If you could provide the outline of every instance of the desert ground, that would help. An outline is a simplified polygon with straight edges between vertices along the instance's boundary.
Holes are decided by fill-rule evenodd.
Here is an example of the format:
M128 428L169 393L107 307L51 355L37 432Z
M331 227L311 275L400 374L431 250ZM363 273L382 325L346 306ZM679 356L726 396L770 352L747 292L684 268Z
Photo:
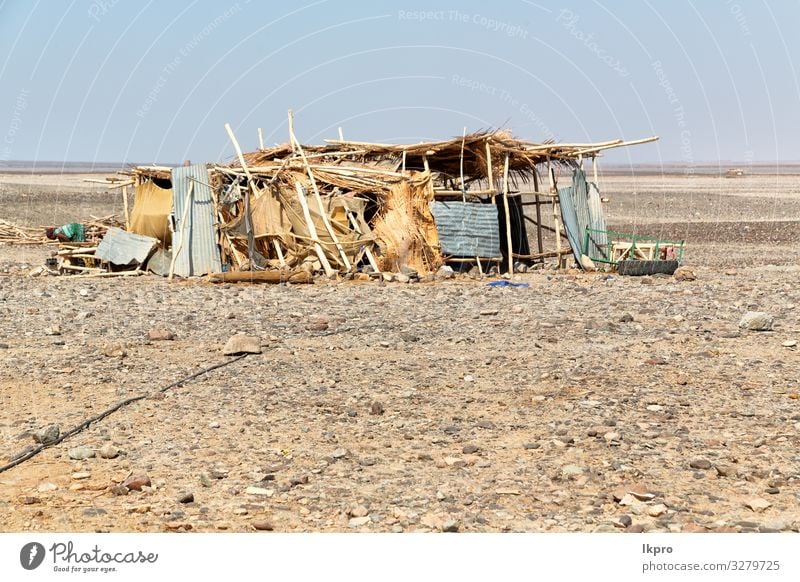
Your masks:
M0 466L34 444L31 434L54 423L64 432L122 399L148 395L26 462L0 474L1 531L160 531L757 532L800 531L800 286L800 167L796 173L763 173L730 180L711 174L618 172L600 175L610 227L688 241L684 263L696 273L696 281L544 269L513 276L530 287L491 288L486 278L464 276L428 283L330 282L293 286L216 285L200 280L168 282L153 275L124 280L26 276L48 254L49 248L0 246ZM120 196L82 182L86 175L0 175L0 218L33 226L122 212ZM226 339L237 333L259 336L263 353L245 357L167 391L158 390L206 367L231 360L221 352ZM774 319L773 331L748 331L737 326L746 311L767 311ZM173 340L149 339L156 330Z

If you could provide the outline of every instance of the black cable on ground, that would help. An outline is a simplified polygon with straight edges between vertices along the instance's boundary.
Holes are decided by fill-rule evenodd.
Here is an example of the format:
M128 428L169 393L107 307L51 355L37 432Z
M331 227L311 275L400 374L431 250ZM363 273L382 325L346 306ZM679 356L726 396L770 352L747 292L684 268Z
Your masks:
M46 449L59 444L68 438L77 434L88 428L92 424L101 420L120 409L130 404L145 399L154 393L148 393L129 398L119 402L102 412L83 421L51 442L41 444L19 456L7 464L0 467L0 474L30 459ZM161 393L184 384L211 371L227 366L246 357L249 354L243 354L227 360L210 366L155 391Z

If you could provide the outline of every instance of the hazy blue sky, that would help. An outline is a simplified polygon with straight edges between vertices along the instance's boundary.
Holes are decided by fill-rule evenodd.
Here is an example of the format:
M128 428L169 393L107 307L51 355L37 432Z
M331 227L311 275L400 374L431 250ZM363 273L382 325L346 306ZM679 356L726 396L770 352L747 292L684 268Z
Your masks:
M257 148L257 127L262 127L267 144L287 140L286 109L294 108L298 137L308 143L336 137L340 125L346 138L371 141L415 141L459 136L463 128L509 127L522 138L582 142L661 135L659 143L609 152L607 162L697 162L723 160L763 161L800 159L800 68L799 1L743 0L602 2L577 0L559 2L515 0L499 2L428 0L353 2L326 0L272 3L266 1L0 0L0 160L140 161L223 160L234 154L223 126L230 121L245 149Z

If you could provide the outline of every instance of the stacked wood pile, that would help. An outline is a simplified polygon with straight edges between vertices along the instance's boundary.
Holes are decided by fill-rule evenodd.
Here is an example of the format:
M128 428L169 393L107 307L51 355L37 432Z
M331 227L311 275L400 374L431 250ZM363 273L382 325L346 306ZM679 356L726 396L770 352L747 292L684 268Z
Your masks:
M56 241L48 239L45 235L45 229L49 226L32 227L22 226L0 219L0 243L12 245L33 245L56 244ZM102 239L108 228L114 226L118 227L122 225L117 219L116 214L103 217L90 216L89 221L84 221L86 242L96 244Z

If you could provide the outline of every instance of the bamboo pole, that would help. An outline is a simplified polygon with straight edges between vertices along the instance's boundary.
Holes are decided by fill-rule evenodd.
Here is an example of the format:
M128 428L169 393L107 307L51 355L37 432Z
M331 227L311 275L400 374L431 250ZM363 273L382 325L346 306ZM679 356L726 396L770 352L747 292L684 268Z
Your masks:
M509 276L513 275L513 251L511 229L511 220L508 199L508 190L509 162L509 154L506 154L504 163L503 202L505 215L507 244L508 252L508 274Z
M651 137L628 141L624 141L620 140L616 143L605 145L599 145L582 149L571 153L574 155L582 155L599 152L603 150L634 145L637 145L656 141L660 138L657 136L653 136Z
M306 195L300 182L295 182L298 199L302 208L304 217L317 255L324 270L329 277L333 276L337 273L331 266L318 238L316 229L312 219L310 213L306 198Z
M324 225L329 235L337 248L343 264L346 270L351 270L351 264L330 223L327 210L323 205L322 199L315 179L310 164L309 164L302 147L295 135L293 129L293 114L291 108L288 113L290 122L290 140L296 145L296 150L300 155L306 168L309 177L316 201L319 207L321 217Z
M179 243L177 249L173 249L173 253L168 276L168 280L172 282L174 275L174 271L178 255L182 251L184 244L185 227L188 215L188 211L191 204L191 200L194 186L194 182L190 181L188 190L184 202L184 206L179 233Z

